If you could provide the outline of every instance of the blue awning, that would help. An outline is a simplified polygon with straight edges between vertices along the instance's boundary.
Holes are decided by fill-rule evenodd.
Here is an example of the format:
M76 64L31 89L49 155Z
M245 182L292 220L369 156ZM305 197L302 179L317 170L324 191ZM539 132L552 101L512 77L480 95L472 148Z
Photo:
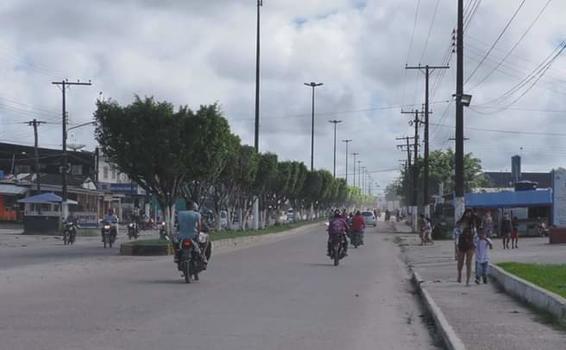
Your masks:
M18 203L37 204L54 204L61 203L63 198L51 192L49 193L44 193L37 195L18 200ZM77 202L72 200L67 200L68 205L69 204L77 204Z
M552 194L552 190L548 189L543 190L506 192L480 193L469 193L465 195L465 203L466 207L477 208L509 208L532 207L538 207L551 206L553 202Z

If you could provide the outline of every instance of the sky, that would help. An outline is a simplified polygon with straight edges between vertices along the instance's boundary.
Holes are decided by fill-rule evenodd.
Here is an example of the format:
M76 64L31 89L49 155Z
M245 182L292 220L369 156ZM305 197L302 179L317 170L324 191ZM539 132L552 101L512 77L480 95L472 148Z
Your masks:
M70 128L92 120L96 100L101 97L128 104L137 96L148 96L197 109L202 104L219 103L234 132L247 144L253 145L254 123L256 0L3 0L0 4L0 142L33 144L33 129L24 123L34 118L48 122L39 127L40 146L56 148L61 146L61 91L52 81L92 81L93 85L72 87L67 94ZM450 65L450 70L436 70L431 77L430 150L452 148L454 131L455 54L451 54L452 32L456 24L456 1L439 0L265 0L261 12L261 68L260 151L277 153L281 160L298 160L310 165L311 91L304 82L324 82L316 91L315 142L315 168L333 169L333 126L328 120L341 120L337 130L337 176L345 176L345 144L340 140L351 139L349 152L356 152L372 178L373 189L383 190L396 176L406 154L397 149L397 138L415 134L402 110L419 109L424 101L424 73L405 70L405 65ZM473 95L472 104L465 112L465 150L481 159L484 170L509 171L512 154L523 155L523 171L546 171L566 165L566 57L559 55L552 60L566 34L562 16L566 13L566 2L557 0L466 0L465 61L465 92ZM71 130L69 142L95 149L92 125ZM351 184L353 160L350 155L348 172Z

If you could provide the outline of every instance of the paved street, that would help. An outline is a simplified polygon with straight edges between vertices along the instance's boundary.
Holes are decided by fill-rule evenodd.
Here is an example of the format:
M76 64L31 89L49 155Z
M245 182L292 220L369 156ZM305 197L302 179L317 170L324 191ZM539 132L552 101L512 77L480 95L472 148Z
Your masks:
M105 251L100 247L80 246L63 248L67 250L80 250L86 254L81 258L72 259L68 256L51 262L47 256L61 253L58 247L45 250L45 259L42 264L14 266L0 270L0 337L4 349L145 349L168 348L213 349L434 349L433 341L407 279L406 273L392 238L373 229L367 235L366 246L351 252L339 267L333 267L324 255L325 234L321 226L306 233L277 242L217 255L199 283L187 285L182 282L169 257L134 258L92 253ZM23 253L26 248L10 248Z

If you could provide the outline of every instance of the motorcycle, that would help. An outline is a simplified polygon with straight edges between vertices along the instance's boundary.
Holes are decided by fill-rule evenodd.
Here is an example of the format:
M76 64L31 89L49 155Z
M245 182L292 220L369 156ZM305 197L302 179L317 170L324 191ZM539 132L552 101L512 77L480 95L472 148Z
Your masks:
M208 234L201 232L197 241L190 239L185 239L181 241L179 247L177 264L178 270L182 272L184 277L185 283L191 283L191 278L198 282L199 278L199 273L206 269L208 263L203 259L202 254L208 259L210 258L212 247ZM195 244L198 244L199 250L195 249Z
M63 238L64 245L69 245L74 244L76 236L76 228L77 228L75 224L71 222L64 223Z
M133 239L131 238L137 239L139 236L139 232L138 228L136 224L132 222L128 224L128 239Z
M107 223L104 223L102 228L102 232L104 248L108 247L111 248L116 239L117 233L115 228L111 225Z
M359 246L364 244L363 241L363 232L358 231L354 231L349 234L349 237L354 248L356 248Z
M166 227L166 223L165 222L161 222L158 226L159 226L159 238L162 240L166 240L168 239Z
M346 255L346 245L347 243L345 235L337 235L331 239L331 246L330 257L333 261L334 262L334 266L338 266L339 265L339 261L345 257Z

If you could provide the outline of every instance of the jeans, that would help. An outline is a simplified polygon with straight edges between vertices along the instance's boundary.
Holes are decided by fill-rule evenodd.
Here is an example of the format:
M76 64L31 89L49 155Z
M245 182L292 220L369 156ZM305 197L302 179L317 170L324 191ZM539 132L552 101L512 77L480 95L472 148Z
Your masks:
M482 262L476 261L475 274L476 272L476 280L479 280L481 276L485 282L487 279L488 262Z

